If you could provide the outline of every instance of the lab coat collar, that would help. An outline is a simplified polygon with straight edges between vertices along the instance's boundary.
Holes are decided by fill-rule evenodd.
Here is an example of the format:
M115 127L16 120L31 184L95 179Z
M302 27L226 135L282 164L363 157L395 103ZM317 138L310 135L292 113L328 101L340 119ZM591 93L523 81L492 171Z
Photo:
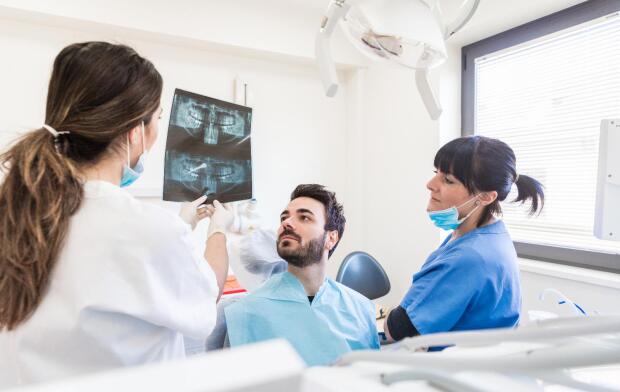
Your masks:
M294 275L287 271L272 276L267 282L253 293L256 297L260 297L275 300L296 302L309 304L308 297L302 284ZM316 294L312 303L317 303L322 295L326 288L328 279L326 278Z
M106 196L112 194L116 194L121 193L126 194L126 192L118 186L106 181L98 180L89 180L83 184L84 193L85 197L94 198Z

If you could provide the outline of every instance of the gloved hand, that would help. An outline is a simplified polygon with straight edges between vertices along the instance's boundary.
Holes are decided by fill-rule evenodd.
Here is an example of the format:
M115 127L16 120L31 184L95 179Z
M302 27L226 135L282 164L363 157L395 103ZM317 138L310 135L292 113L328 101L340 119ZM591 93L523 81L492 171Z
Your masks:
M218 232L226 234L226 232L233 222L234 218L234 215L229 206L222 205L219 201L215 200L213 203L213 205L207 206L207 210L210 217L210 222L207 234L207 239L212 235Z
M256 229L248 232L243 236L238 245L239 251L239 261L247 271L253 274L261 276L265 280L269 278L275 273L282 272L287 269L287 263L278 255L277 246L277 235L275 231L271 229Z
M260 225L259 221L260 217L257 211L257 203L255 199L235 204L234 203L232 211L235 215L235 219L229 231L239 234L248 234L254 230L259 229Z
M206 196L201 196L201 197L191 202L187 202L182 204L179 214L182 219L192 227L192 231L194 229L199 221L209 216L209 213L206 205L202 205L207 198Z

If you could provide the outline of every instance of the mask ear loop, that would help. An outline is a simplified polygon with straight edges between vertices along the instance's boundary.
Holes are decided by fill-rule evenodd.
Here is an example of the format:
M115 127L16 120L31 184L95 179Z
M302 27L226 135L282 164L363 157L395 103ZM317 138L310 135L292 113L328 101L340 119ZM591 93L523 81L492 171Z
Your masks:
M142 141L143 152L142 153L146 152L145 135L145 125L143 120L141 123Z
M465 221L467 219L479 208L481 204L479 198L477 201L476 198L477 198L481 195L479 194L478 194L473 197L473 198L466 202L461 205L460 207L464 206L464 205L468 204L472 201L474 201L476 204L475 208L470 211L466 216L458 220L459 223L461 223ZM458 207L457 210L458 212Z
M127 149L126 147L127 155L127 165L130 169L131 168L130 155L130 148L129 131L126 135ZM143 153L146 151L145 136L145 128L144 121L142 121L141 124L142 141Z
M131 168L130 157L130 148L129 137L129 133L127 133L126 136L126 142L127 148L126 146L127 156L127 165L130 169Z

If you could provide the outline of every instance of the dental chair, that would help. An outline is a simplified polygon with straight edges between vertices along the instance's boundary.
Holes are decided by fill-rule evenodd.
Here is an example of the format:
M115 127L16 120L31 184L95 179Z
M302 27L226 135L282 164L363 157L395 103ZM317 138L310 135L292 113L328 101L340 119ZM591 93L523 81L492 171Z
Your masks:
M340 266L337 274L336 281L362 294L371 300L381 297L389 293L391 287L389 279L385 271L377 260L368 253L360 251L356 251L347 255Z

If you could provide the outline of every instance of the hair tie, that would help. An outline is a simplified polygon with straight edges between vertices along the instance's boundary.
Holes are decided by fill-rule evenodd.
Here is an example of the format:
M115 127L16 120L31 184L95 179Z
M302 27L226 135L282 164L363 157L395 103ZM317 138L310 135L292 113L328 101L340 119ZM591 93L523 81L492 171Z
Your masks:
M70 132L68 131L57 131L52 127L46 124L44 124L43 127L44 128L48 131L56 138L60 135L65 134L70 134Z
M516 184L519 178L519 174L517 172L514 182Z
M58 131L56 130L52 127L44 123L42 127L52 134L54 139L54 146L58 154L61 154L60 147L60 143L58 139L59 135L67 135L71 133L68 131Z

